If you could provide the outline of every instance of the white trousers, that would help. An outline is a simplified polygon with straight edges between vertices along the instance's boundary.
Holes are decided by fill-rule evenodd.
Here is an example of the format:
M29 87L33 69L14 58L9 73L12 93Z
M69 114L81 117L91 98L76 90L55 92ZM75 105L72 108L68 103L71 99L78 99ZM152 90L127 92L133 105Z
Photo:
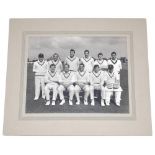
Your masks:
M84 100L87 100L90 93L90 86L88 85L83 85L85 86L81 85L76 85L75 88L75 93L77 100L77 101L81 101L80 100L79 94L81 90L84 90Z
M40 95L40 91L42 90L42 96L44 99L45 93L45 87L44 76L35 76L35 98L37 98L38 99Z
M56 100L58 92L58 84L56 83L50 83L46 84L45 88L45 92L46 100L50 100L50 91L53 91L53 95L52 100Z
M109 105L110 103L111 96L112 96L114 92L115 94L115 101L116 103L120 103L121 98L122 88L120 87L117 89L109 89L106 87L105 86L106 94L106 104Z
M105 94L106 96L105 87L97 84L95 85L91 85L90 88L90 96L91 100L94 99L94 90L101 90L101 98L104 99L106 98Z
M65 91L67 89L69 92L69 100L73 100L73 98L75 91L75 87L72 85L71 85L67 87L66 87L62 85L61 84L58 88L58 92L61 100L64 100L64 96L63 91Z

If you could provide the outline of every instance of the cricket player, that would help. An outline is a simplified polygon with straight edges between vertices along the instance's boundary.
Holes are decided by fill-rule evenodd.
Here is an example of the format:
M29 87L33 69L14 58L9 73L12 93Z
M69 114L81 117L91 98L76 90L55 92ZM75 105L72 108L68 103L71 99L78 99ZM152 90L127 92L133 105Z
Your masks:
M52 59L48 62L50 67L51 64L55 64L56 68L56 70L59 74L63 69L63 66L61 61L60 60L59 55L56 53L54 53Z
M91 105L93 106L95 105L94 98L94 90L101 90L101 106L105 106L104 99L105 101L105 94L104 79L104 73L106 72L101 71L99 67L99 65L94 65L93 71L90 75L90 91Z
M104 60L103 58L103 54L101 53L98 54L98 59L95 60L94 65L99 65L100 69L104 71L107 70L108 66L107 60Z
M50 91L53 91L52 105L55 105L56 98L57 98L58 91L59 81L58 83L59 79L59 76L57 72L56 73L56 68L55 64L51 64L50 67L45 76L45 83L47 83L45 87L46 103L45 105L50 105Z
M46 99L45 98L45 85L44 78L46 73L48 69L48 65L47 61L44 60L44 54L40 53L38 56L38 61L34 62L33 67L33 71L35 74L35 95L34 100L38 100L40 95L40 91L42 91L42 98Z
M120 106L121 95L122 89L120 85L120 82L118 73L114 71L114 66L112 65L108 65L108 70L109 71L105 72L104 80L105 82L106 98L106 105L110 105L110 101L111 97L113 94L114 92L115 96L115 102L117 106Z
M112 52L111 55L111 57L108 61L108 65L113 65L114 67L114 71L118 73L118 77L120 80L120 71L122 70L122 66L121 61L117 59L116 52Z
M69 56L65 59L65 63L69 64L70 68L71 71L75 71L75 73L78 69L79 65L79 58L75 56L75 51L76 50L72 49L70 51L70 56Z
M85 64L81 63L80 62L79 69L76 73L76 81L75 90L75 94L77 99L77 103L75 104L79 105L80 103L80 99L79 94L81 90L84 90L84 105L88 105L88 98L90 91L90 81L89 74L88 72L84 70L84 65Z
M91 72L92 72L94 64L94 60L89 54L89 50L85 50L84 53L84 58L83 56L80 60L85 66L85 70L90 73Z
M75 78L75 74L74 72L69 70L69 66L70 65L66 64L64 66L64 71L60 73L59 81L60 85L58 89L59 94L61 102L60 101L60 105L63 105L65 102L63 91L68 90L69 92L69 105L73 105L73 102L72 102L75 91L75 89L74 84L76 80Z

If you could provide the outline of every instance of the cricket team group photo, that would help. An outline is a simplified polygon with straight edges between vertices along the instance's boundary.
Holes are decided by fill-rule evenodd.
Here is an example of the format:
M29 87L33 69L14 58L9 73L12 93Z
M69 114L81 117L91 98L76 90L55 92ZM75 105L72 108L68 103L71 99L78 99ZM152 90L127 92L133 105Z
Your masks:
M78 57L75 49L68 49L68 56L61 58L58 52L51 52L51 57L45 58L44 52L39 53L34 61L27 61L27 77L26 100L26 112L29 113L129 113L128 88L128 63L126 58L121 58L117 56L117 51L109 51L109 57L105 57L104 52L95 53L96 57L92 56L89 49L81 51L83 57Z

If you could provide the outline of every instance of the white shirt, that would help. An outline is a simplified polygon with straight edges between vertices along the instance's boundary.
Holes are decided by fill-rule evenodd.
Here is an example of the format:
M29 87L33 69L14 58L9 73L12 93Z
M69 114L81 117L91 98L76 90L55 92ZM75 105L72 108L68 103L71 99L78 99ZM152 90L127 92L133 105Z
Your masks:
M89 82L90 82L90 76L89 78L90 74L86 71L82 71L84 72L77 71L76 74L76 79L78 83L85 84Z
M113 71L112 73L108 72L105 72L104 75L104 81L108 84L115 84L119 82L119 77L117 72Z
M94 70L91 74L90 72L90 81L91 85L98 84L103 85L104 81L104 72L102 71L97 72L99 73L95 73Z
M56 70L59 74L63 69L62 62L58 59L57 61L51 60L47 63L49 63L49 68L51 64L55 64L56 68Z
M108 67L108 62L107 61L103 59L101 60L97 59L96 61L95 59L94 65L100 65L98 66L102 69L107 69Z
M68 85L72 83L76 82L75 73L71 71L70 71L67 73L66 74L63 70L63 72L61 72L59 78L59 82L65 84L63 85Z
M114 67L114 71L119 73L122 68L122 66L121 61L117 59L115 60L109 59L108 61L108 65L113 65Z
M53 74L51 71L47 71L45 75L45 82L48 83L58 82L59 80L59 76L58 72L55 71Z
M88 57L88 58L83 57L79 60L85 65L85 70L89 72L92 72L94 65L94 59L92 57Z
M75 71L77 71L79 66L79 58L74 56L72 59L70 56L68 56L65 61L68 65L69 63L70 69L70 70Z
M35 72L35 75L40 76L44 76L46 73L48 69L48 62L44 60L41 62L39 60L35 62L34 61L33 68L33 72Z

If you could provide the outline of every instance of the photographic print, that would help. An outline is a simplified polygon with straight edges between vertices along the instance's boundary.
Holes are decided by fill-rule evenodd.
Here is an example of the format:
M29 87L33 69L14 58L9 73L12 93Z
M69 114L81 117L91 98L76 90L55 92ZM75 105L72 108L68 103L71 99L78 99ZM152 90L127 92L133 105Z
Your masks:
M132 135L152 135L149 89L147 50L146 23L146 19L10 19L8 60L5 107L4 126L3 133L6 135L95 135Z
M128 78L128 57L127 48L128 44L126 36L112 34L110 35L89 35L83 34L79 35L49 35L31 35L27 37L27 58L27 73L26 86L25 113L31 114L32 113L98 113L129 114L129 101Z

